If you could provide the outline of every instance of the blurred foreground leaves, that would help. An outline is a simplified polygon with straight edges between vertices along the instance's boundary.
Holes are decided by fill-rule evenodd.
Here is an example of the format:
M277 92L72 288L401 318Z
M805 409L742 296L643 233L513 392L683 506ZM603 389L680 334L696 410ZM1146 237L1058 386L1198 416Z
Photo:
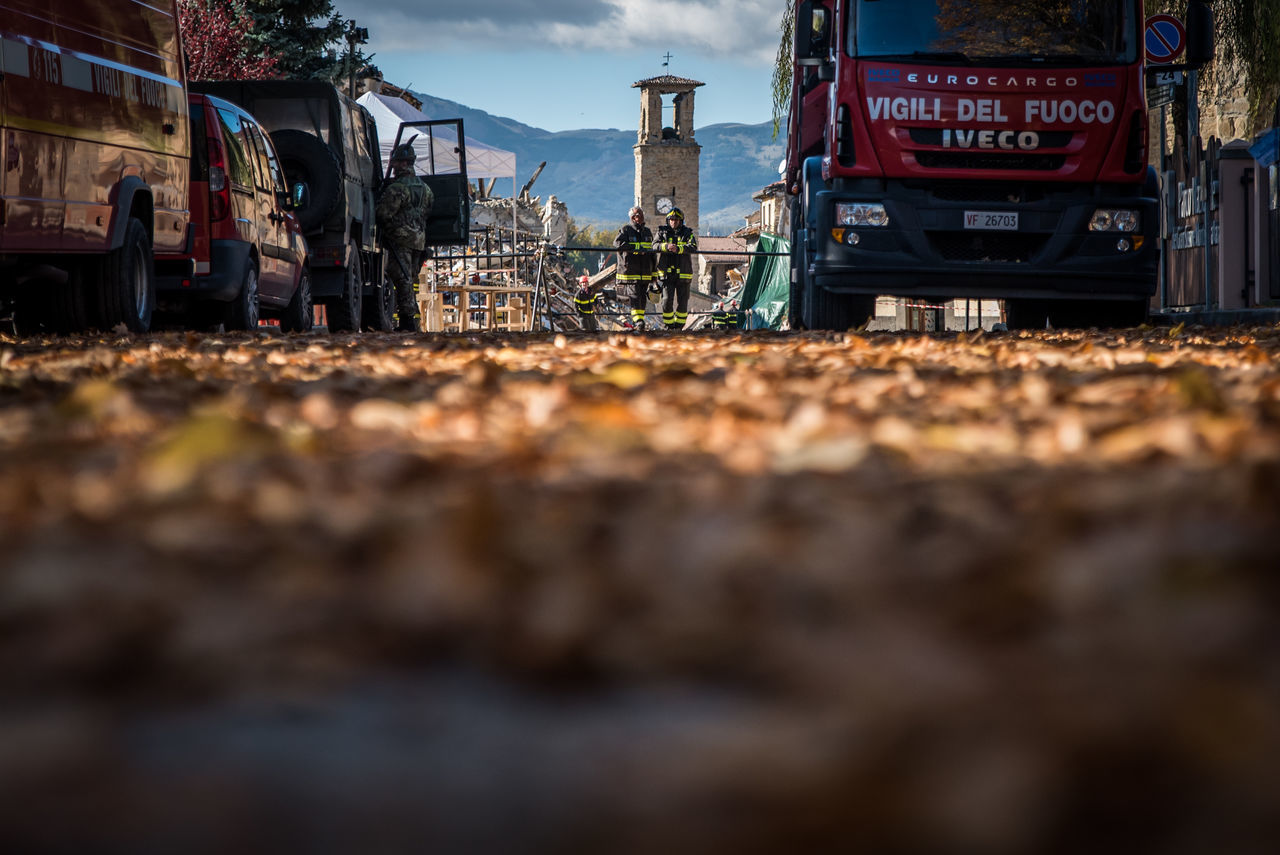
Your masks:
M1182 330L1106 334L474 337L206 335L0 341L0 805L0 835L33 848L144 852L302 851L919 852L1269 852L1280 804L1280 621L1280 329Z

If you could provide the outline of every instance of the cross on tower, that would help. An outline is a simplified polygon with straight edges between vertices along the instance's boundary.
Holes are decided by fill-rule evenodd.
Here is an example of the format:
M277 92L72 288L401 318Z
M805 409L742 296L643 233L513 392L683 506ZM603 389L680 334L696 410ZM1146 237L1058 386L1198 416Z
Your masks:
M669 52L664 55L664 61L663 66L664 68L669 66L669 62L672 56Z

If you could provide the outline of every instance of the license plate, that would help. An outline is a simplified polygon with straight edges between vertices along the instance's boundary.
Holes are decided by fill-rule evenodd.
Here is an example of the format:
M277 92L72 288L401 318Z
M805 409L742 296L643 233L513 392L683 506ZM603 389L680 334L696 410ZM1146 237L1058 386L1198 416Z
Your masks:
M997 230L1016 231L1018 227L1018 213L1011 212L964 211L964 228L968 230Z

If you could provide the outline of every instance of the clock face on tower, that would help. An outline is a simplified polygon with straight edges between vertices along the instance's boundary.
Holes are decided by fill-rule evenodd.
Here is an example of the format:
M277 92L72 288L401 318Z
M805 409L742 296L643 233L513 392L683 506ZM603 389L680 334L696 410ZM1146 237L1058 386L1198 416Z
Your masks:
M665 195L655 196L655 209L660 215L665 215L675 207L675 203L673 197Z

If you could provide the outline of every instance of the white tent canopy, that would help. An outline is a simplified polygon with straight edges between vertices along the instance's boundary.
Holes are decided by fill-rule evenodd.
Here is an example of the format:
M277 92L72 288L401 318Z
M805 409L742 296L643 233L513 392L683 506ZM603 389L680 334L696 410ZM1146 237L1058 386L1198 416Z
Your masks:
M403 99L367 92L357 99L375 118L384 165L388 161L401 123L426 120L430 118ZM516 177L516 154L483 143L466 136L467 172L469 179L509 177L514 181ZM412 141L420 164L430 163L433 156L436 173L458 172L453 130L434 128L430 137L422 130L406 129L406 139L416 132L422 134Z

